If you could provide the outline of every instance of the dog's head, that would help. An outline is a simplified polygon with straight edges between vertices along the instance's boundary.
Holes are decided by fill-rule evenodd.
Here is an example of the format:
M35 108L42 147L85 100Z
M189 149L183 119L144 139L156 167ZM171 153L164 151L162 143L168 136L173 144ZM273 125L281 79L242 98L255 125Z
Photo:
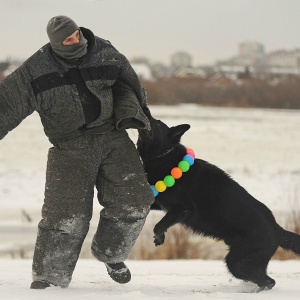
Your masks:
M139 137L137 143L137 148L140 155L143 161L149 160L156 157L159 157L169 152L179 144L182 136L191 126L188 124L183 124L172 127L168 127L165 123L152 117L153 116L148 116L149 120L150 120L151 130L139 130Z

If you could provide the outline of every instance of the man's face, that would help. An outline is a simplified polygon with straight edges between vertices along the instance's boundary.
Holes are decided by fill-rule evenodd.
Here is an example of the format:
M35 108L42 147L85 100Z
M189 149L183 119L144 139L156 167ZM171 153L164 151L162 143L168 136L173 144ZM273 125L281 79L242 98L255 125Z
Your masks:
M68 46L72 45L77 44L80 42L80 32L81 31L77 30L69 36L64 39L62 43L63 45Z

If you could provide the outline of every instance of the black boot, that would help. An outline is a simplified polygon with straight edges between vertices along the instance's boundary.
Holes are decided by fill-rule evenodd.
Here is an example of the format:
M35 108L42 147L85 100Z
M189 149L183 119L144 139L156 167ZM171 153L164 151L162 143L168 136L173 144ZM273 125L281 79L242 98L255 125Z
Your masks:
M33 281L31 284L30 289L45 289L51 286L50 283L49 283L46 281Z
M125 266L124 262L120 262L122 263L105 263L108 273L113 280L121 284L128 283L131 279L131 275L130 271L126 265Z

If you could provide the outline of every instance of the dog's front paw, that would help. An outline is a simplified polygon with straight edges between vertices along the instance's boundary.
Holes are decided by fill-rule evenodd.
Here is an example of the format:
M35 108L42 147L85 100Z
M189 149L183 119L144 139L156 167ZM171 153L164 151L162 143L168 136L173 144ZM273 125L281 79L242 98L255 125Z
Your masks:
M162 245L164 242L165 238L165 234L160 234L162 235L155 235L154 238L154 244L157 246Z

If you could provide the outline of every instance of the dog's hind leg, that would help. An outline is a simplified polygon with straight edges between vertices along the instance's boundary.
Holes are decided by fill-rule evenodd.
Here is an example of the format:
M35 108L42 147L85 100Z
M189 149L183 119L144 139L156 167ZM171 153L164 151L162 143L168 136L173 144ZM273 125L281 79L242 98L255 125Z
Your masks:
M258 285L259 288L258 291L272 289L275 284L275 280L274 280L267 275L267 267L269 262L277 247L271 244L269 245L259 245L251 243L251 241L245 241L245 240L238 244L232 245L231 244L231 248L226 258L227 267L232 274L237 278L246 281L250 281Z
M155 225L154 230L154 242L156 246L161 245L164 243L165 236L165 232L169 229L168 228L178 223L183 221L191 212L189 210L173 209L169 211L168 211L164 217Z

